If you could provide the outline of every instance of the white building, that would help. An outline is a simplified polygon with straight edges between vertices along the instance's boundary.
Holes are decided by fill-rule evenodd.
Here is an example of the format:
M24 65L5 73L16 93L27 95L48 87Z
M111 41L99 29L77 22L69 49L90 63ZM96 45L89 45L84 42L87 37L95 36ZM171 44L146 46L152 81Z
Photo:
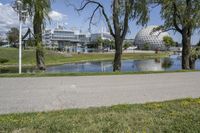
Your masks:
M114 38L107 32L96 33L89 35L81 32L77 32L74 30L69 30L62 28L64 27L58 26L60 27L53 29L55 30L45 30L44 34L43 35L43 42L47 48L51 48L58 49L61 51L76 52L87 52L87 46L92 45L93 42L100 38L104 40L111 40Z
M111 33L106 32L103 32L99 33L95 33L91 34L91 40L92 42L95 41L100 38L104 40L112 40L113 39L112 35L109 34Z
M67 30L62 27L58 27L53 30L46 30L43 35L43 43L44 43L46 47L53 48L57 48L62 51L75 52L84 52L84 47L86 47L88 42L89 42L89 38L84 34L83 33L75 34L75 32L71 30Z

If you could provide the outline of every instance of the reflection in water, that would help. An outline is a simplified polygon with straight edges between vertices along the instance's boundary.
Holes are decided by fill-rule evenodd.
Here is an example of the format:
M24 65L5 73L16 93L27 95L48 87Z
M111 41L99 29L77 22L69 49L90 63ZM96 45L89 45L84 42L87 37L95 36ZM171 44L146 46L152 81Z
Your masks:
M161 60L158 58L156 58L155 61L156 63L160 63Z
M173 61L169 58L164 58L162 64L162 68L166 69L165 70L169 68L173 65Z
M47 72L105 72L112 71L112 62L108 61L100 61L96 62L92 62L76 63L68 64L57 66L55 66L47 68Z
M158 60L154 61L156 60L143 60L141 61L142 60L136 61L135 60L135 65L137 69L135 70L138 71L161 71L165 69L163 69L161 63L162 65L161 61L156 61Z
M178 56L172 56L169 58L158 59L144 60L126 60L122 61L122 71L136 71L134 72L143 71L156 71L175 70L180 70L181 68L181 58ZM113 66L112 68L113 62L111 61L98 61L94 62L90 62L76 63L60 65L56 66L52 66L47 68L46 72L51 73L73 72L112 72L113 68ZM17 73L18 71L18 69L14 68L16 69L9 69L7 70L5 69L1 70L0 68L0 73ZM34 69L32 68L27 68L22 70L27 73L34 72ZM197 60L196 65L196 69L200 69L200 60Z

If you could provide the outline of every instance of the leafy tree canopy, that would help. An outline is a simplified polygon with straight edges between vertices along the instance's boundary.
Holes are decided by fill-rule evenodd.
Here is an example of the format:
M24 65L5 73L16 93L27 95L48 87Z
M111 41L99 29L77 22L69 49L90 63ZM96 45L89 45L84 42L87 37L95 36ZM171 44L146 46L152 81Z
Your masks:
M166 47L176 46L174 45L176 45L173 39L171 39L173 38L169 36L165 36L164 38L163 36L163 41Z
M190 27L191 31L187 31L191 33L195 30L199 28L200 24L200 2L197 0L152 0L154 4L159 4L161 7L161 17L164 21L164 25L163 25L159 28L161 28L165 30L174 30L175 32L177 31L181 33L184 31L182 30L186 30Z
M15 47L17 42L18 42L19 38L19 32L18 28L13 27L9 30L11 31L8 31L7 36L7 38L10 44L13 44L11 45Z

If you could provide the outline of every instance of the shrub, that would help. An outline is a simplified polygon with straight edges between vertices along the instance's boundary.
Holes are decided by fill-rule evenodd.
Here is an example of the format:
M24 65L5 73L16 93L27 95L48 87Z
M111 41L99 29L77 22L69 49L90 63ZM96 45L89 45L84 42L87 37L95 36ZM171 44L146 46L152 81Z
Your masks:
M0 62L1 64L6 63L10 60L4 58L0 58Z
M150 50L149 44L147 43L145 43L144 46L143 50Z

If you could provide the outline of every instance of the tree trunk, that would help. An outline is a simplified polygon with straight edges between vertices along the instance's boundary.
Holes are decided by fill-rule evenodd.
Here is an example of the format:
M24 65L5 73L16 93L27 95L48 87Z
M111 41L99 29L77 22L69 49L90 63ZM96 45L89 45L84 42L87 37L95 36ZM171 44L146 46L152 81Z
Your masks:
M115 55L114 59L113 70L114 72L119 71L121 71L121 61L122 51L122 47L123 41L120 39L116 38L115 41Z
M183 33L182 38L183 49L182 50L182 69L187 70L191 69L190 68L190 54L191 46L190 41L191 43L191 37L186 34L188 33Z
M196 59L194 59L190 58L189 62L190 64L190 68L191 70L195 70L195 67Z
M36 42L35 40L36 52L36 64L38 69L40 70L44 70L46 69L45 64L44 55L44 51L42 43L42 22L40 23L39 19L38 21L35 15L34 22L34 32L35 38Z
M44 58L44 52L42 44L41 45L38 41L37 43L36 50L36 58L37 68L40 70L45 70L46 69L45 65L44 61L45 63Z

